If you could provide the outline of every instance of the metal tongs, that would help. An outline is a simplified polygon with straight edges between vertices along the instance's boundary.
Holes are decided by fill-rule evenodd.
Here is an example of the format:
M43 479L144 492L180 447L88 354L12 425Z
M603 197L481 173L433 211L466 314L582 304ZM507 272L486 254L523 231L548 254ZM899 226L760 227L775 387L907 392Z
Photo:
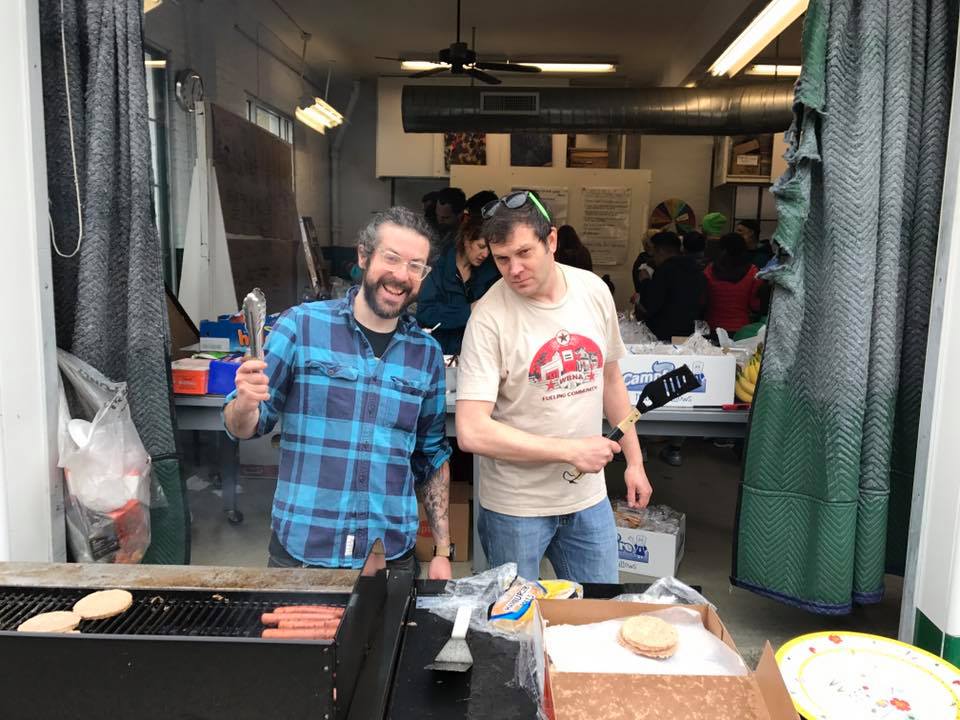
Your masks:
M265 295L259 288L255 288L245 296L242 307L245 325L249 340L250 356L258 360L264 360L264 338L266 315L266 302Z

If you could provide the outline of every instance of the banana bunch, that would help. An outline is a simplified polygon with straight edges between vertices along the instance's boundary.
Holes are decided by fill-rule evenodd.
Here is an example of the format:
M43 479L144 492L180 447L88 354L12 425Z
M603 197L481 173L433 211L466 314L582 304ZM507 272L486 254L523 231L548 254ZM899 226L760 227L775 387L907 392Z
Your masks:
M752 403L756 384L759 374L762 357L762 344L757 349L757 350L747 363L742 369L738 370L735 387L735 393L738 400L742 402Z

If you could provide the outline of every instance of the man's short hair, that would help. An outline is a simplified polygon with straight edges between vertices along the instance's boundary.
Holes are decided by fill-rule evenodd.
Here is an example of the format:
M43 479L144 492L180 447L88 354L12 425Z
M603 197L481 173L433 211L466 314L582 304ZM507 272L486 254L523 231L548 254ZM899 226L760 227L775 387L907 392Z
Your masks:
M670 249L680 253L682 246L680 239L675 232L664 231L656 234L651 238L650 242L655 248Z
M706 239L704 235L697 231L689 231L684 234L682 240L683 244L683 248L686 253L697 253L705 251L706 243Z
M750 219L745 219L743 220L738 220L736 224L741 225L745 227L750 230L753 234L754 239L759 240L760 234L760 224L756 220Z
M421 201L422 203L431 202L436 202L437 197L441 191L435 190L426 193L422 196Z
M484 221L481 233L489 245L494 245L504 243L513 231L520 226L526 226L530 228L541 242L546 243L553 226L534 203L529 200L518 209L511 209L502 204L498 205L493 215Z
M497 194L491 190L484 190L476 193L469 198L466 203L466 210L472 216L481 217L483 207L498 198Z
M436 200L438 204L450 205L455 214L461 214L466 206L466 196L463 190L457 187L449 187L443 189L438 192Z
M428 263L436 254L437 238L433 229L424 217L405 207L395 206L383 211L376 213L358 235L357 246L368 257L374 253L381 241L379 234L380 228L384 225L389 224L415 232L425 238L430 244Z

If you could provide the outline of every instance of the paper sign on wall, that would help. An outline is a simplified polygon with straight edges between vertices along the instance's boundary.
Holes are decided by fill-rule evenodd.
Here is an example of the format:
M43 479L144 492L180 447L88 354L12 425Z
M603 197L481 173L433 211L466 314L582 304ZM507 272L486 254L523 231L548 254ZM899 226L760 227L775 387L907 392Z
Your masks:
M583 243L589 248L594 265L618 265L626 262L630 228L630 213L631 189L626 187L584 187L583 192L583 224L580 234Z
M535 186L523 187L515 186L510 190L533 190L544 204L551 215L551 224L558 227L567 223L568 207L568 187L539 187Z

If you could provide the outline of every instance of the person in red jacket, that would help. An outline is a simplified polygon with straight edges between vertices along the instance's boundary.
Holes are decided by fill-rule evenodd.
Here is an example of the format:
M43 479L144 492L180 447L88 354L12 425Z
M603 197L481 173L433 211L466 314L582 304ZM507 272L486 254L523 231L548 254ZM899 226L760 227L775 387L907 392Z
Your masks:
M706 267L704 273L707 285L705 318L713 331L723 328L731 335L750 322L752 312L758 312L762 303L760 295L763 281L757 278L758 268L751 263L744 238L737 234L731 233L721 238L721 255Z

